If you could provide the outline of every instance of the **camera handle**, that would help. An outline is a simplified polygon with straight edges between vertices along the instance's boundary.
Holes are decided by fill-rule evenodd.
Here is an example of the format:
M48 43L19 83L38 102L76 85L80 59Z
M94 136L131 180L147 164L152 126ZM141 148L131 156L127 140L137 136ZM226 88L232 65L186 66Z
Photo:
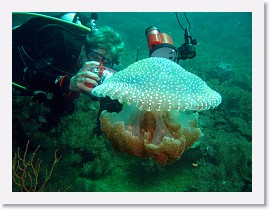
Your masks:
M196 50L194 45L197 45L197 40L192 38L190 34L190 32L188 28L185 28L184 31L184 36L185 42L177 49L178 53L177 57L175 61L177 63L179 63L180 60L192 59L193 58L196 56Z
M185 12L184 11L184 15L188 24L188 28L184 28L181 24L178 17L177 12L176 13L176 17L180 27L181 27L184 32L184 38L185 42L178 48L178 54L176 59L175 60L176 63L179 63L180 60L192 59L193 58L196 56L196 50L194 45L197 45L197 40L192 38L191 34L190 33L191 26L189 21L187 17Z

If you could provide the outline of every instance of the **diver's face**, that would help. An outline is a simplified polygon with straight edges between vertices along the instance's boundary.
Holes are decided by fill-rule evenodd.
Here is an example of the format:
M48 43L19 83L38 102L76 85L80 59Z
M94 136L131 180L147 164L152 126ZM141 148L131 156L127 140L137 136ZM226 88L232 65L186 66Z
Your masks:
M111 59L112 59L111 56L107 55L107 50L105 49L98 48L96 49L90 49L93 51L97 53L102 56L102 57L100 57L98 58L102 59L103 56L104 58Z
M87 50L86 55L89 61L96 61L102 63L100 64L109 68L113 68L112 67L114 64L112 60L112 58L109 54L108 56L107 50L99 48L95 49L91 49Z
M95 49L86 49L85 46L82 46L81 52L79 56L79 66L81 67L83 66L85 62L92 61L96 61L102 63L100 64L109 68L113 68L111 67L115 64L114 63L112 60L111 54L110 56L107 51L107 50L99 48Z

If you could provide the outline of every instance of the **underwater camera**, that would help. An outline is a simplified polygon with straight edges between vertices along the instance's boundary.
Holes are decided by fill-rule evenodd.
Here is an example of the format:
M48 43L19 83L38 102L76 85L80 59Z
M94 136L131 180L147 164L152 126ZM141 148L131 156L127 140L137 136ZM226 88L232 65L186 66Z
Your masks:
M91 66L86 70L89 71L99 76L101 80L97 81L98 85L102 84L103 82L112 76L117 72L113 70L104 66ZM92 84L87 83L84 85L90 88L93 88L94 86Z
M149 51L149 56L152 57L161 57L169 59L173 61L175 61L175 60L177 56L177 49L174 45L172 39L168 34L164 33L160 33L159 29L157 27L153 26L150 26L145 30L145 34L147 38Z
M196 55L196 50L194 45L198 44L197 43L196 39L192 39L192 38L188 29L184 29L185 32L184 35L185 42L178 48L175 47L173 43L172 39L168 34L164 33L160 33L160 31L157 27L153 26L149 26L145 31L145 34L147 38L149 51L149 56L152 57L161 57L169 59L178 63L180 59L181 60L191 59L195 57Z
M179 25L184 32L184 38L185 42L178 48L175 47L173 43L172 39L168 34L164 33L160 33L160 30L155 26L150 26L145 30L145 34L147 38L149 51L149 56L152 57L160 57L167 58L177 63L181 60L191 59L195 57L196 55L196 50L194 45L197 45L197 40L192 38L190 33L191 25L187 17L185 12L184 11L184 16L188 24L187 28L183 27L180 22L176 11L176 17L179 24Z

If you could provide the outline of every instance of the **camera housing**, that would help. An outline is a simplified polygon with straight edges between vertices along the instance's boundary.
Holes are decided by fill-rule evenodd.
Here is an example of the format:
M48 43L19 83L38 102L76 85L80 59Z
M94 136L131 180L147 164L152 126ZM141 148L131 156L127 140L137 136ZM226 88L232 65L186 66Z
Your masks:
M147 38L149 51L149 56L152 57L161 57L169 59L173 61L176 59L177 55L177 49L174 45L172 39L168 34L164 33L160 33L159 29L157 27L153 26L149 26L145 31L145 34Z
M185 32L184 35L185 42L178 48L175 47L173 43L172 39L168 34L164 33L160 33L160 30L155 26L150 26L145 30L145 34L147 38L149 51L149 56L152 57L161 57L169 59L177 63L181 60L191 59L195 57L196 55L196 50L194 45L198 44L195 38L194 40L191 36L188 28L184 29Z
M104 82L104 81L108 79L116 73L117 72L113 70L104 66L92 66L87 70L99 76L100 78L101 79L97 82L99 86L101 84ZM87 83L84 85L90 88L93 88L94 86L92 84Z

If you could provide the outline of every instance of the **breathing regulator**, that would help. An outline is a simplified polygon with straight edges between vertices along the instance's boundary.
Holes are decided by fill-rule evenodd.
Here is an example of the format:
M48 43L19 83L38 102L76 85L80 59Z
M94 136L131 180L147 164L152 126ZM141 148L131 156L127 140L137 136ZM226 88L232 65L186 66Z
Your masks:
M98 17L97 13L92 12L90 17L88 17L86 16L81 13L77 12L72 12L70 13L65 13L60 16L60 19L77 24L78 25L82 25L91 29L92 33L93 32L99 29L96 28L96 21L98 18Z

